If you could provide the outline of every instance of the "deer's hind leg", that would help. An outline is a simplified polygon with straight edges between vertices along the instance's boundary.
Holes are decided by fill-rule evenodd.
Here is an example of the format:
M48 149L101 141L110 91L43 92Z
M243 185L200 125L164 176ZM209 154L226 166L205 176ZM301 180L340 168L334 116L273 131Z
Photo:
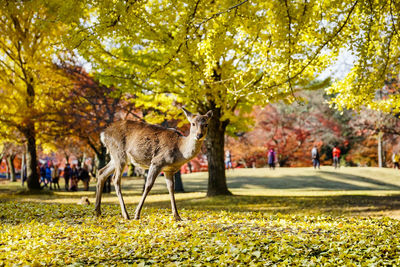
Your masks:
M126 209L122 195L121 190L121 178L123 170L126 164L126 155L123 151L119 153L111 156L115 162L115 170L113 178L113 181L116 193L119 200L120 205L123 218L128 219L129 219L129 216Z
M99 170L97 176L96 195L96 202L95 207L96 215L99 216L101 215L101 198L104 185L105 182L110 175L111 175L115 168L114 169L114 164L112 160L106 165L106 166Z

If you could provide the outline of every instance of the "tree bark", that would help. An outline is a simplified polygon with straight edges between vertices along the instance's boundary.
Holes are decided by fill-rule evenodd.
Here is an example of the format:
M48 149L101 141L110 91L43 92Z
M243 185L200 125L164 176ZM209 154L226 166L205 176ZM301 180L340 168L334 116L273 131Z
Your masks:
M6 155L5 159L6 169L6 179L9 180L10 178L10 169L8 161L8 157Z
M174 186L174 191L177 192L184 192L183 184L182 181L181 176L181 172L180 170L176 173L175 173L174 177L175 181Z
M97 171L98 171L105 166L106 166L108 158L107 151L106 147L101 143L101 146L99 150L97 151L95 151L97 158ZM103 188L103 193L110 193L111 191L111 177L112 176L108 177ZM96 171L96 175L97 177L97 173Z
M379 130L378 137L378 167L381 168L383 167L382 152L382 137L383 133L380 131Z
M27 178L27 184L29 189L32 190L36 190L40 189L39 176L38 178L37 167L37 161L36 146L35 131L35 127L33 123L31 122L27 127L26 131L25 132L25 136L27 141L26 144L26 156Z
M8 157L7 155L7 160L8 170L10 174L9 178L11 182L15 182L16 181L16 177L15 170L14 161L15 155L9 155Z
M213 115L209 122L208 133L205 143L207 149L208 171L209 177L208 181L208 185L207 196L226 195L232 195L232 193L228 190L226 180L224 158L224 153L225 131L227 124L226 122L221 122L221 110L218 108L212 108Z
M106 163L107 157L107 150L106 148L102 143L99 152L100 153L96 153L97 157L97 170L99 170L105 166L107 162Z
M25 157L26 159L26 153L22 153L21 169L21 183L23 187L24 185L25 179L24 179L26 176L26 162Z

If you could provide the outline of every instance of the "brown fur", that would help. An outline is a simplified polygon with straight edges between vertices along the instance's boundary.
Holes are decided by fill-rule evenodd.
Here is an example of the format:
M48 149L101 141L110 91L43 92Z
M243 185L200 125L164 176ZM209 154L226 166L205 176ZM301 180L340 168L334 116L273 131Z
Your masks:
M149 173L147 179L144 192L135 213L135 218L138 219L145 199L152 187L156 178L161 171L164 171L168 188L171 198L171 203L175 219L180 220L176 207L174 196L174 175L180 168L185 163L197 155L200 150L203 141L207 133L208 122L213 113L210 111L205 115L194 115L183 109L191 125L190 133L188 137L182 136L176 129L167 128L142 122L124 120L111 124L101 135L101 139L111 156L111 161L102 169L98 172L96 199L96 211L99 216L100 214L101 193L106 179L110 174L114 172L114 183L117 195L119 199L123 216L124 218L129 219L120 189L121 176L123 169L128 161L144 169L149 169Z
M109 151L117 151L121 153L126 162L128 160L134 164L142 168L147 169L150 167L151 163L157 161L159 164L172 166L170 164L185 162L185 160L179 150L180 140L182 137L177 131L170 128L165 128L157 125L153 125L142 122L124 120L114 123L104 131L104 143ZM170 171L177 171L177 169L173 170Z

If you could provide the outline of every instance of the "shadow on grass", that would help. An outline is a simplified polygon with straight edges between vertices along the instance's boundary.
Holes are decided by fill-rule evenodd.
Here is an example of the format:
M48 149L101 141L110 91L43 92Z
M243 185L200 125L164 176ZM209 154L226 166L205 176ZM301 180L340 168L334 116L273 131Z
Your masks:
M178 209L183 209L207 211L208 210L216 211L247 212L259 212L275 214L277 213L288 214L295 214L324 213L335 215L361 215L364 213L383 211L387 212L396 210L400 210L400 195L382 196L356 195L326 196L295 196L291 197L273 196L250 196L243 195L239 196L222 196L207 198L195 198L177 201ZM158 202L145 203L145 206L156 208L170 208L170 201L160 201Z
M296 196L292 197L272 196L252 196L242 195L240 196L221 196L208 198L206 197L195 197L184 200L177 201L177 206L179 211L186 210L180 214L184 219L190 217L190 213L198 211L207 212L214 212L225 211L235 213L254 212L254 215L249 214L249 219L257 213L266 216L280 214L292 216L319 215L344 216L369 216L373 215L384 216L389 216L391 212L400 210L400 195L384 196L351 195L339 196ZM58 204L30 203L16 202L10 199L4 200L0 201L0 208L4 213L0 212L0 224L20 225L35 220L46 222L62 220L70 224L82 224L87 218L91 217L95 218L94 205ZM146 210L142 216L146 221L146 214L160 212L156 209L163 209L162 213L171 214L171 206L170 201L160 201L156 202L146 202L144 206ZM102 204L103 216L121 217L119 204ZM132 216L136 207L136 203L127 205L128 213Z
M226 180L230 189L237 188L247 188L255 187L265 189L298 189L317 188L323 190L400 190L399 186L360 176L340 173L325 171L319 173L322 173L329 177L327 178L320 175L311 176L303 175L304 176L286 175L282 177L269 178L251 177L244 176L230 177ZM188 188L195 188L197 189L202 188L204 191L207 187L197 182L189 181L184 181L184 186ZM353 184L358 182L364 184L362 185ZM330 177L336 179L334 180L328 178Z

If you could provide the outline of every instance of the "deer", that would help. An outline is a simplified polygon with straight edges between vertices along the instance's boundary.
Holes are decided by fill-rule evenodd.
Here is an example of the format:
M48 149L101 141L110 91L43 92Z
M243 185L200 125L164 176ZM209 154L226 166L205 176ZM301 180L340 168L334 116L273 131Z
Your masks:
M134 219L138 220L145 200L159 174L163 171L170 197L173 217L177 221L182 220L178 213L175 200L174 191L174 174L179 171L182 165L189 161L197 155L207 134L208 124L212 114L211 110L204 115L198 114L193 114L184 108L182 109L190 123L190 132L188 136L184 136L180 132L173 128L168 128L139 121L125 120L118 121L113 123L100 134L101 141L105 146L110 156L110 160L107 165L98 171L97 178L95 211L97 216L101 216L101 198L104 185L107 178L113 173L113 182L120 206L123 218L130 220L123 198L121 191L121 180L122 172L128 161L134 165L143 169L149 169L143 193L134 214Z

